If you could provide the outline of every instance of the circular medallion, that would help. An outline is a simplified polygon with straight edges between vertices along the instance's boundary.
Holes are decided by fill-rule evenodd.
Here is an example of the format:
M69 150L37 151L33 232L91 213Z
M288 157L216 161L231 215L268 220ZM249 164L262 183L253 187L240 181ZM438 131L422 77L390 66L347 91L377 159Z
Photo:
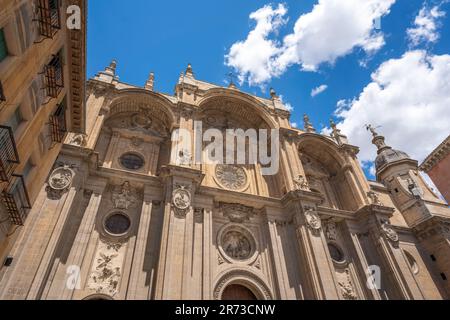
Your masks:
M173 193L173 203L176 208L181 210L185 210L189 208L191 204L191 196L189 191L183 188L178 188L180 189L176 189Z
M62 190L66 189L71 185L74 174L72 170L66 167L61 167L54 170L49 179L49 184L52 189L57 190Z
M248 185L248 180L246 172L242 167L235 165L226 165L218 164L215 169L215 178L218 184L223 188L235 191L241 191L245 189Z
M256 242L253 236L250 231L240 225L236 224L228 225L219 232L218 236L219 248L222 254L229 262L250 263L257 258Z

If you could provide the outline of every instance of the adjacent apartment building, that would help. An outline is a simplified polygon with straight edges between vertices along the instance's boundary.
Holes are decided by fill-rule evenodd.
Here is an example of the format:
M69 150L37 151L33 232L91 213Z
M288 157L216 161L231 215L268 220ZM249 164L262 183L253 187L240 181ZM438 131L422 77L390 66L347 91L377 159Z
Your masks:
M85 128L84 95L85 97L86 0L0 0L0 263L5 264L11 263L7 256L28 215L29 210L32 206L60 151L62 143L68 131L83 133ZM70 30L67 22L70 18Z
M425 171L429 175L444 197L447 202L450 203L450 135L428 156L421 166L421 170Z

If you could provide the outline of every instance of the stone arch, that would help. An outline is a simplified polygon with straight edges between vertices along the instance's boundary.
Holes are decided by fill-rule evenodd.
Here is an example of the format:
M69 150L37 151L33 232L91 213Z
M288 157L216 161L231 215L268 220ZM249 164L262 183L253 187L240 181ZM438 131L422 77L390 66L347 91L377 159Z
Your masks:
M110 300L110 301L114 300L111 296L104 294L92 294L82 299L83 301L87 301L104 300Z
M268 107L263 103L254 97L248 95L239 91L222 88L215 88L207 91L207 92L199 104L200 113L204 113L211 110L222 111L229 115L234 115L236 118L249 120L254 118L254 122L250 122L252 128L257 129L263 128L274 129L279 127L275 120L272 117L267 110Z
M122 90L108 103L107 111L108 109L107 120L119 114L135 113L144 111L149 113L153 117L167 127L168 132L170 133L176 125L177 119L172 110L173 104L169 99L160 94L138 89L128 89Z
M347 161L336 143L329 138L317 134L307 133L301 135L297 145L299 154L310 188L320 192L325 198L323 206L339 209L348 210L355 210L359 207L358 202L352 190L359 187L354 184L354 180L350 179L347 171L351 169L352 164Z
M259 276L248 270L240 269L235 269L233 270L224 272L218 279L215 284L214 288L213 297L216 300L220 300L223 294L225 289L230 285L240 285L246 288L252 292L258 300L273 300L274 298L269 288L263 280Z

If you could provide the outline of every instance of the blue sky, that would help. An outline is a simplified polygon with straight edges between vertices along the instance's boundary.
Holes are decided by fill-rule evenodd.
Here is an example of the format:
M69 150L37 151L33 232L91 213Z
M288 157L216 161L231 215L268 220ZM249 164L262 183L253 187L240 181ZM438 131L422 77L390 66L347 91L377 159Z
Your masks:
M328 61L318 64L315 71L304 71L300 62L294 63L279 73L260 83L249 83L245 80L240 87L244 91L261 96L268 96L268 89L273 86L293 108L291 121L302 127L303 114L307 113L318 129L323 129L334 115L339 100L348 113L335 118L346 130L352 142L362 147L362 160L367 161L375 156L375 150L370 145L370 134L361 138L363 130L356 129L367 121L382 126L381 130L391 144L421 160L450 133L450 117L440 118L436 128L423 128L423 121L433 121L433 117L411 116L400 125L392 125L404 114L439 114L444 110L448 94L442 91L449 83L450 63L421 63L427 58L439 57L450 62L450 24L448 12L450 4L442 1L404 0L369 0L375 2L392 2L381 18L381 30L374 28L370 32L383 35L384 45L370 53L361 46L356 45L333 61ZM233 44L245 41L249 34L257 26L257 20L249 18L250 14L266 6L274 9L281 4L286 9L281 26L273 28L266 38L281 49L286 35L293 33L294 25L301 16L310 14L319 0L303 0L279 2L258 1L163 1L131 0L126 5L120 0L89 0L88 53L88 76L92 77L113 59L118 60L118 71L121 81L143 86L150 71L155 71L156 90L172 94L180 72L186 68L187 63L192 63L197 79L224 85L229 71L245 74L239 67L226 65L228 55ZM413 28L415 19L423 8L430 10L437 6L440 15L434 19L436 39L426 39L415 44L407 35L407 30ZM393 58L393 70L398 70L394 79L387 75L379 86L381 99L360 95L373 81L370 76L378 70L382 64ZM428 86L422 96L416 97L398 108L391 98L402 87L414 89L415 85L420 88ZM422 83L418 79L423 75L408 71L416 69L407 67L401 68L400 64L407 65L408 61L418 69L428 66ZM424 55L420 61L407 60L405 54L420 51ZM328 89L315 97L311 97L311 90L325 84ZM355 116L355 112L364 108L367 115L362 118ZM421 133L426 136L417 144L410 144ZM336 34L336 46L345 34ZM317 42L329 36L317 34ZM343 17L343 22L337 24L337 29L345 24L347 19ZM366 163L366 172L370 174L370 163ZM324 2L332 2L336 0L320 0ZM367 105L373 103L370 110Z

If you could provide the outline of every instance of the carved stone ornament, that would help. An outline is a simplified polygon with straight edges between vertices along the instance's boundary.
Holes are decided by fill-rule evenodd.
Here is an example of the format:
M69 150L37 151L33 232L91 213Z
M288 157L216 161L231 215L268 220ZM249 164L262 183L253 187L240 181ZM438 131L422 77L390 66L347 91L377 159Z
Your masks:
M94 291L98 294L106 294L113 297L118 293L122 270L122 266L124 255L124 251L123 244L119 243L113 243L113 244L101 241L99 245L90 276L88 282L88 288Z
M372 204L380 206L383 206L383 204L380 199L378 194L372 191L369 191L367 194L367 195L370 200Z
M219 185L226 189L234 191L241 191L245 189L248 184L248 180L247 175L245 171L242 167L235 165L228 165L218 164L215 169L215 178Z
M192 154L189 150L185 149L184 149L180 151L178 155L177 163L182 166L190 166L192 163Z
M86 135L82 134L75 134L72 138L70 142L71 145L83 147L86 146Z
M75 174L73 170L69 166L65 165L62 167L60 167L54 170L50 176L48 182L48 186L46 190L48 195L51 199L59 199L70 187L73 181Z
M250 230L240 224L232 223L223 227L218 233L217 240L219 251L225 260L230 263L243 263L247 265L250 265L254 263L258 257L257 244L254 236Z
M220 203L220 209L222 212L224 217L228 218L231 222L240 223L242 223L249 220L254 214L254 209L240 204L232 204Z
M296 190L309 191L310 191L310 186L307 179L302 175L299 175L298 177L294 179L294 183L296 188Z
M248 239L244 233L234 230L230 230L223 235L222 242L223 249L227 255L229 257L235 260L246 260L250 258L252 254L252 249L251 240Z
M349 270L347 268L344 273L344 278L343 280L338 282L339 286L342 296L345 300L357 300L358 298L356 293L355 292L351 279Z
M177 214L185 216L189 210L189 209L191 205L191 195L190 191L185 187L187 186L179 186L173 191L172 198L172 202Z
M313 230L320 230L322 227L322 223L320 217L314 208L310 207L306 207L304 208L305 212L305 216L306 222L309 228L310 228Z
M132 207L133 207L137 200L136 193L136 191L131 187L130 182L126 181L122 186L116 186L113 191L112 193L112 197L113 205L115 209L127 210Z
M337 240L337 226L335 222L333 221L331 221L326 224L326 235L328 240L335 241Z
M383 222L381 226L382 231L388 240L395 243L399 241L399 237L397 233L393 228L388 222Z

